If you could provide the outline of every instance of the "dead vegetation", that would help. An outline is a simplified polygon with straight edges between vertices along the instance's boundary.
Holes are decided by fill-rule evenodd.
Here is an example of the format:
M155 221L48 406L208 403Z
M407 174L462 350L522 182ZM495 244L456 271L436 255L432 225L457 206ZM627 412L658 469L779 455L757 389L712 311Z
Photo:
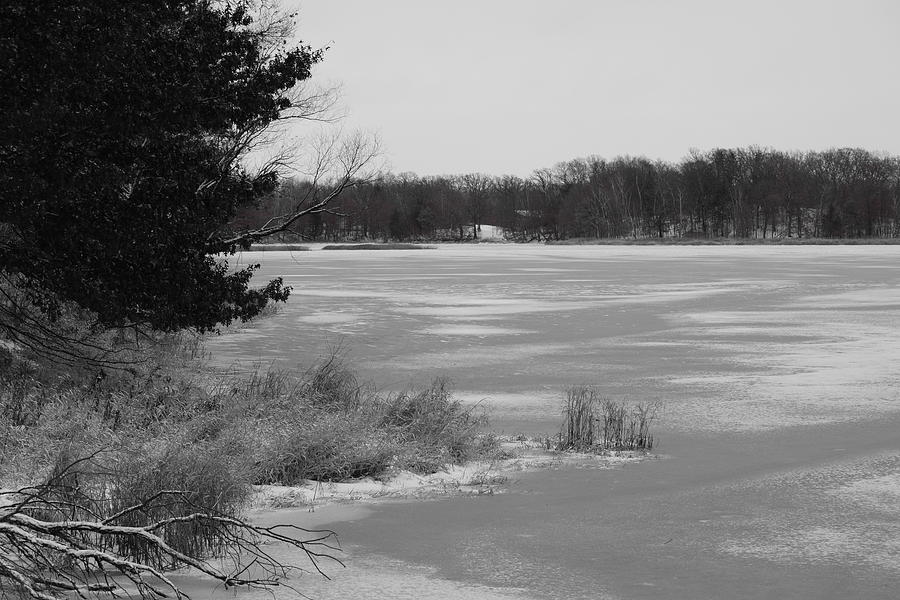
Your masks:
M648 402L628 404L601 397L597 390L590 386L575 386L567 389L563 407L564 417L562 428L558 436L557 449L592 452L597 451L651 451L655 442L651 429L658 416L661 408L659 402Z
M63 597L121 596L146 598L187 597L165 573L173 568L190 567L223 584L227 588L238 586L270 589L285 584L285 577L301 568L286 565L266 552L265 544L272 542L286 543L307 557L312 569L324 575L320 565L323 561L340 562L334 532L308 530L293 526L257 526L236 515L231 497L222 502L198 496L215 492L206 490L158 489L152 492L128 487L135 477L120 477L109 469L100 452L58 467L43 483L0 493L0 597L26 597L38 600L53 600ZM139 500L130 505L130 496L137 491Z
M481 437L484 413L455 399L443 379L421 389L385 394L362 382L335 355L304 371L257 369L249 373L221 373L203 366L202 339L189 335L129 338L109 332L91 332L71 314L65 323L82 329L92 344L117 345L115 367L84 360L80 365L60 364L9 340L0 347L0 561L0 597L56 598L119 595L152 598L183 597L164 573L187 565L228 586L264 587L291 584L289 574L305 571L324 572L323 563L340 563L339 548L332 532L288 527L261 528L242 518L255 484L292 484L308 479L343 480L361 477L387 477L400 468L429 473L491 450L490 438ZM269 555L264 546L273 540L295 546L309 561L286 565Z

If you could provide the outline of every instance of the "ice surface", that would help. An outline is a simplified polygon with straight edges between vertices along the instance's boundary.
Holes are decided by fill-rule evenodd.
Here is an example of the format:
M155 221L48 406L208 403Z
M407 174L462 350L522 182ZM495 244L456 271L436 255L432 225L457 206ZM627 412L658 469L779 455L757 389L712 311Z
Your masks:
M657 432L665 458L615 472L552 471L512 485L517 492L490 498L386 507L362 521L338 524L343 537L366 546L333 592L303 587L312 597L378 597L380 587L393 596L488 597L594 598L608 591L625 598L697 599L726 597L895 598L900 585L900 452L896 433L900 418L900 246L695 247L484 245L447 245L421 252L384 251L268 253L243 257L263 265L261 277L283 275L296 290L283 311L246 329L210 340L213 357L226 366L245 360L289 366L305 365L340 344L361 376L390 391L448 376L459 399L489 408L495 429L556 433L565 387L592 383L607 397L634 401L659 400L665 405Z
M663 399L671 406L669 426L680 430L755 431L865 419L899 410L893 393L900 381L895 365L900 359L900 254L897 246L696 247L488 245L439 245L437 249L418 252L369 251L244 254L244 262L262 261L264 274L301 278L285 311L236 338L227 335L212 341L211 350L228 365L244 356L265 361L311 362L338 343L347 349L355 367L389 387L413 377L449 376L459 392L512 394L519 398L558 396L569 384L599 384L606 394L633 399ZM498 420L517 411L506 402L487 400L498 407ZM542 421L558 409L554 404L545 408Z
M463 325L447 324L424 329L423 333L441 336L482 336L505 335L518 335L531 332L527 330L516 329L478 325Z
M783 498L791 498L785 492L791 489L800 491L804 510L775 502L770 506L757 506L757 514L745 518L742 523L748 528L722 544L723 551L740 556L756 556L779 562L803 561L812 564L827 563L889 570L900 574L900 456L888 455L862 461L833 464L818 468L792 472L783 476L765 479L744 485L742 493L749 493L753 487L779 490L776 494Z

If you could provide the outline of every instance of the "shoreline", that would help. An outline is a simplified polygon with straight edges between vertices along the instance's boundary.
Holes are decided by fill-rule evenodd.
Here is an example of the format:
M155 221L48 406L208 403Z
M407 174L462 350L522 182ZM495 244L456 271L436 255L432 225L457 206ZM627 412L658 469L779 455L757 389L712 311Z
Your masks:
M640 451L607 451L593 453L547 450L540 441L501 441L502 457L492 460L476 460L457 465L447 465L440 471L430 474L419 474L403 470L392 473L384 479L365 478L340 482L327 482L307 480L301 485L288 486L276 485L256 485L248 512L256 515L270 515L282 510L306 509L310 514L322 509L328 509L328 521L314 518L316 522L338 522L357 518L361 508L390 501L424 501L463 496L476 496L508 493L515 475L550 470L577 465L590 464L592 468L611 469L625 465L663 458L662 455Z
M385 242L348 242L336 243L322 242L255 244L245 252L252 252L344 250L427 250L436 249L437 245L488 245L591 246L737 246L885 246L900 245L900 237L895 238L661 238L640 238L636 239L616 238L577 238L542 241L535 240L527 241L510 240L495 238L468 240L426 240L407 243Z

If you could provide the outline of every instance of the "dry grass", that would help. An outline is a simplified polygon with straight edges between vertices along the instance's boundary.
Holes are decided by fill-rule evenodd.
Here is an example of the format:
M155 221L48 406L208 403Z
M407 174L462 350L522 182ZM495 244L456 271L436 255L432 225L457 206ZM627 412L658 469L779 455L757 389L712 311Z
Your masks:
M121 455L144 443L169 448L175 438L185 448L228 447L228 451L217 450L231 470L243 473L248 483L292 483L305 479L337 480L369 476L382 477L399 468L432 473L448 463L460 462L488 450L479 433L485 422L484 415L454 399L446 381L440 380L422 389L396 394L381 394L369 384L360 382L336 355L303 372L259 368L250 373L226 374L205 369L201 366L202 345L196 337L178 336L162 339L146 352L141 368L127 373L114 372L100 377L88 371L60 376L29 360L9 356L13 368L5 369L0 383L0 482L20 483L23 477L49 473L60 455L74 452L86 455L105 447Z
M575 386L567 390L563 408L564 420L558 437L557 448L561 450L592 451L626 450L635 451L650 451L654 447L655 439L650 429L659 416L660 406L659 402L640 403L629 405L624 402L617 402L601 397L595 388L588 386Z
M256 482L291 484L307 479L335 481L363 477L382 477L399 468L430 474L451 463L458 463L490 451L479 431L486 421L477 408L467 407L452 397L447 382L439 379L426 388L395 394L381 395L370 386L360 386L351 372L332 359L296 378L287 373L269 373L264 377L277 381L276 387L286 392L276 396L258 392L273 386L256 386L252 395L242 397L238 404L256 407L242 413L254 415L240 426L247 432L255 428L255 462L259 468Z
M564 421L559 437L559 444L560 448L576 450L584 450L593 446L595 439L595 423L597 419L595 415L597 404L597 397L594 389L584 386L575 386L567 390L564 407Z
M439 378L426 388L389 396L376 401L374 415L382 428L394 432L399 442L398 464L403 468L420 472L435 472L448 463L458 464L483 455L491 450L491 444L478 434L487 424L486 416L479 406L467 407L451 395L448 380Z
M295 484L307 479L323 481L337 481L382 475L392 468L397 450L396 441L385 430L373 428L370 422L358 415L337 412L317 415L305 423L296 423L281 433L264 440L266 446L260 446L256 483L269 483Z

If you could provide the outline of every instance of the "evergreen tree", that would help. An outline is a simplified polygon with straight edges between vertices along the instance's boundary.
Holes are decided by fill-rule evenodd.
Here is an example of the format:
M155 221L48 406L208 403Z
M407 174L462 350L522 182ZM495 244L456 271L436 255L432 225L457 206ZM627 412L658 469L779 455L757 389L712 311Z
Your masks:
M118 1L7 0L0 12L0 274L24 287L32 299L52 316L62 302L72 301L95 312L102 324L113 326L145 325L165 331L188 327L204 330L256 315L270 301L284 301L290 291L277 278L258 290L249 287L254 266L233 272L222 258L249 244L248 239L228 241L221 229L241 207L252 205L276 184L274 171L251 174L238 161L256 135L291 108L290 89L307 78L322 54L305 45L289 48L271 27L254 19L249 1L169 0Z

